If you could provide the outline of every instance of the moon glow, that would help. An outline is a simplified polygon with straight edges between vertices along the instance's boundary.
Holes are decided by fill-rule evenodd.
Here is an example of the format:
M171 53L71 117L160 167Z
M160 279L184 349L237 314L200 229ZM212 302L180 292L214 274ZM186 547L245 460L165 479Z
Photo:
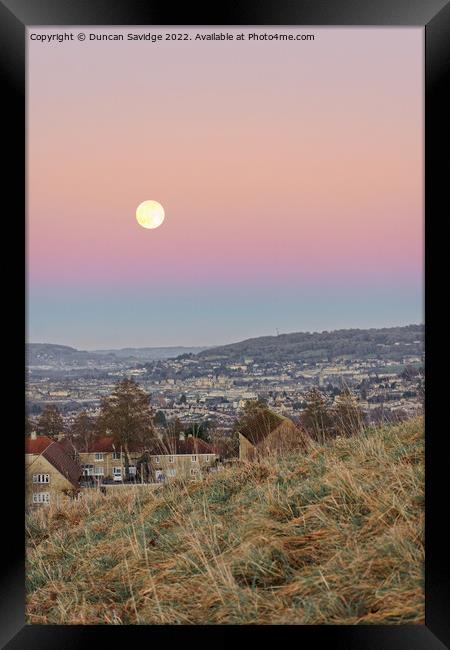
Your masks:
M153 200L146 200L139 205L136 211L136 219L140 226L147 229L154 229L159 227L163 223L165 216L164 208L161 204Z

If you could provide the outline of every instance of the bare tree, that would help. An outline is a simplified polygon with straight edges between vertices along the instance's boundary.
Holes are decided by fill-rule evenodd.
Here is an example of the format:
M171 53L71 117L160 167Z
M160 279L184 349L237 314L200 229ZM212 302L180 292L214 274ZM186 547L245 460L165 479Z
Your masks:
M86 411L81 411L76 417L69 431L69 436L72 438L80 438L83 442L84 451L88 452L92 442L96 436L95 419L88 415Z
M311 438L321 443L335 435L334 423L331 411L324 396L317 388L313 388L306 396L306 408L302 413L300 419L301 426Z
M126 479L129 479L129 454L131 446L137 445L144 449L146 444L155 437L153 425L153 414L149 403L150 397L133 379L125 379L120 381L111 395L101 400L101 410L97 423L97 430L105 433L109 431L117 443L122 446L124 454Z
M44 435L49 437L55 439L62 433L64 432L64 421L58 409L52 405L47 405L42 412L37 421L36 426L36 430L39 435Z
M178 417L176 417L168 421L166 428L166 436L170 438L173 437L178 438L180 434L184 432L184 426Z
M333 416L335 428L337 435L346 436L350 436L358 434L362 430L364 423L363 415L355 396L346 386L337 398L333 410Z

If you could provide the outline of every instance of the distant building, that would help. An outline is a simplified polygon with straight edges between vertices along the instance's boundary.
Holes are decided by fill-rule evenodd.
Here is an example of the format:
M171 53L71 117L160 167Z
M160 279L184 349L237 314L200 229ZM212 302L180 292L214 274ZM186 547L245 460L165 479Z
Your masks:
M25 439L26 498L27 506L49 505L62 499L75 496L81 487L79 481L81 473L80 465L68 455L60 443L45 436L38 436L33 432L30 437Z

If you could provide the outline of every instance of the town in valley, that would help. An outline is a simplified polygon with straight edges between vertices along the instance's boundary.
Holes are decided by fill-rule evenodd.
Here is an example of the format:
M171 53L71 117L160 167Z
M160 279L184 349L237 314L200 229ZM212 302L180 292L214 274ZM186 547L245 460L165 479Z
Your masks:
M139 477L140 481L158 482L181 473L195 479L200 470L216 469L220 464L242 456L242 450L231 444L236 425L248 404L260 404L272 416L302 429L302 416L308 408L308 399L315 392L331 409L345 390L351 395L366 424L404 420L422 413L424 393L424 328L418 324L404 327L363 330L340 330L332 332L288 334L257 338L214 348L143 348L115 350L80 351L68 346L29 343L27 347L27 433L35 439L40 420L48 409L58 413L61 431L52 436L63 442L69 440L86 485L110 482L114 484ZM81 414L94 422L101 414L101 405L124 379L133 380L148 396L154 437L160 446L152 451L148 445L144 448L156 463L145 473L141 470L143 446L131 448L129 452L127 476L123 466L122 451L109 436L98 437L87 446L71 434ZM200 465L193 467L182 463L178 469L163 461L181 462L182 456L195 458Z
M119 380L125 377L133 377L150 395L151 404L161 423L177 417L187 426L209 420L226 432L247 400L263 398L271 409L277 413L294 418L299 415L304 407L307 392L316 385L331 401L345 384L355 393L362 408L372 420L382 412L384 417L397 414L415 415L423 402L424 358L423 325L375 330L348 330L350 339L358 331L362 339L360 347L373 348L373 352L358 353L356 342L346 344L349 351L330 358L329 348L307 349L303 352L282 352L283 334L273 338L272 345L279 343L281 348L265 355L264 340L254 339L254 350L247 353L233 346L205 349L186 348L188 352L180 353L181 348L157 348L89 353L77 351L69 347L35 344L28 344L27 387L27 410L29 418L37 418L47 404L56 406L68 426L80 410L84 410L95 416L98 412L100 399L111 392Z

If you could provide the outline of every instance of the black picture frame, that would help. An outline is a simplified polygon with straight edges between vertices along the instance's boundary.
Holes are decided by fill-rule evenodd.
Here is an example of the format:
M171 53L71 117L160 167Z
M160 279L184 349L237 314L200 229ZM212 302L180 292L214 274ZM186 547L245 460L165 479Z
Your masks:
M25 187L25 27L33 25L180 25L215 26L237 25L388 26L423 26L425 31L425 175L426 293L425 297L427 361L426 368L426 551L425 574L426 616L424 626L263 626L222 626L219 632L216 627L176 626L33 626L25 624L24 558L25 554L23 516L24 488L22 423L4 431L3 443L7 444L8 462L4 453L3 489L11 508L11 515L4 513L3 540L7 544L3 556L0 589L0 644L9 649L73 649L96 643L97 647L109 647L113 644L158 643L200 644L203 640L216 646L227 646L237 635L245 643L262 634L268 642L277 642L288 634L296 645L322 644L333 648L366 650L435 650L450 646L449 551L442 521L446 519L444 497L448 495L446 457L441 451L446 429L440 430L434 426L436 410L446 399L440 397L436 380L439 354L434 356L429 332L433 314L428 289L438 277L438 261L429 248L432 237L439 238L439 220L447 187L446 169L437 162L447 154L445 143L445 64L448 59L448 45L450 9L446 0L343 0L339 2L304 0L288 0L226 3L201 8L187 4L175 10L169 3L140 0L0 0L0 66L5 110L2 156L4 163L3 205L7 196L13 218L5 220L4 226L13 230L3 241L16 243L17 251L4 269L5 304L12 307L5 319L10 329L7 347L15 352L15 360L8 367L9 387L6 393L8 410L11 397L16 396L14 423L18 421L23 406L24 372L17 360L17 350L24 349L25 331L25 236L24 217L26 204ZM10 144L5 145L5 131L11 137Z

